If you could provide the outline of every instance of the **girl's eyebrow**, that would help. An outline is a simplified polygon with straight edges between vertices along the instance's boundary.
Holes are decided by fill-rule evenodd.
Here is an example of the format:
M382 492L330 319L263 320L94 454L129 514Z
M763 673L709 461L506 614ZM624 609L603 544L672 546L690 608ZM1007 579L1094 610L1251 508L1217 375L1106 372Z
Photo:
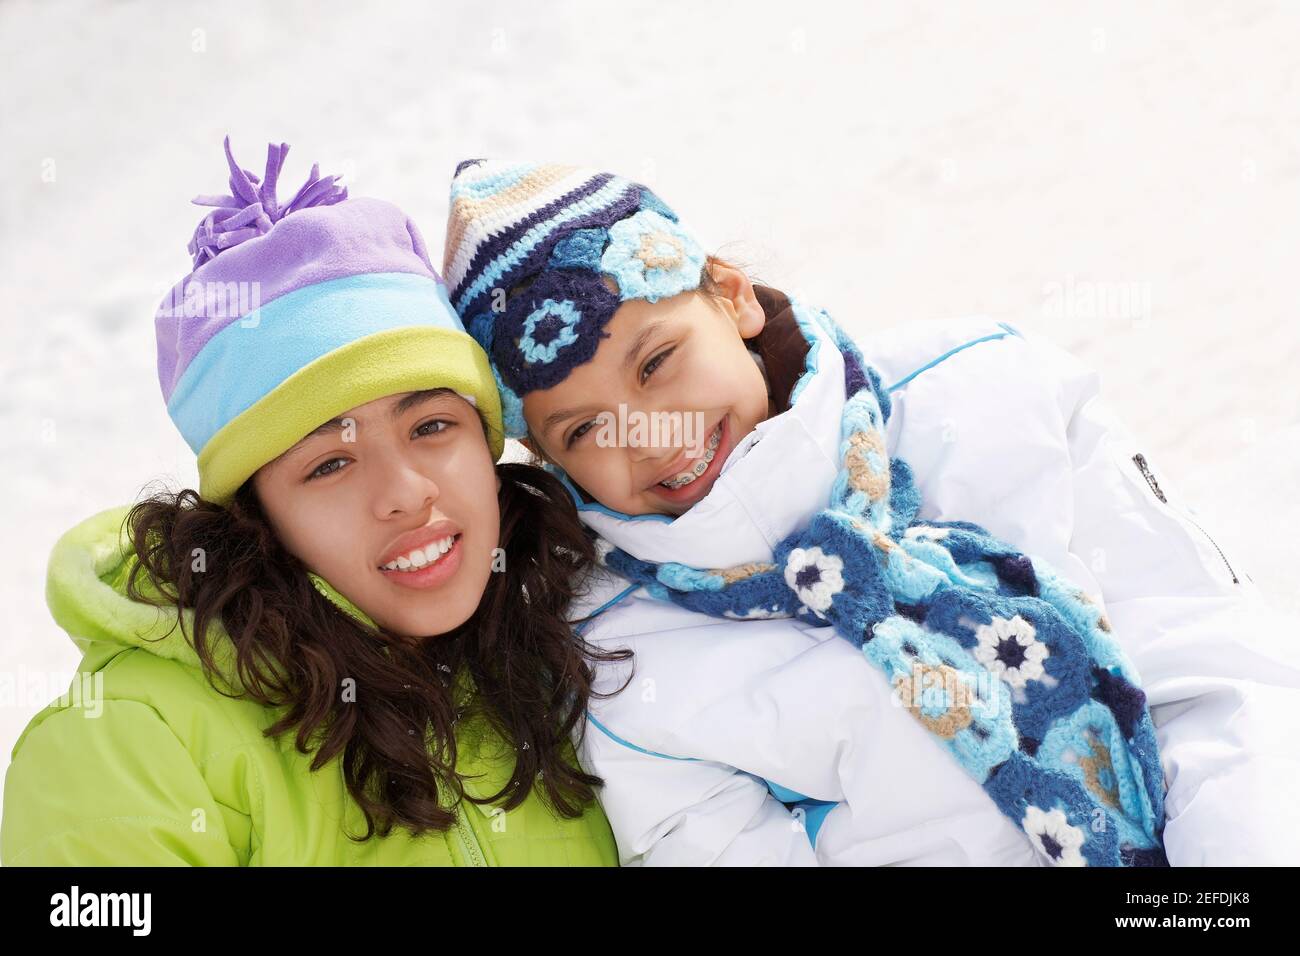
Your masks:
M622 364L623 371L630 371L635 364L637 356L650 338L656 333L667 323L668 319L659 319L644 327L636 336L625 354Z
M624 372L628 372L634 367L637 357L648 341L665 325L670 321L666 318L662 318L648 324L638 332L625 353L621 366ZM542 423L542 433L547 435L554 426L571 417L587 413L588 406L578 406L559 410L547 416Z
M556 425L569 418L588 413L589 407L578 406L559 410L549 415L544 419L542 427L542 433L547 434Z
M391 412L391 418L396 419L412 408L434 398L446 395L454 394L454 390L448 387L441 387L414 392L400 400Z
M454 393L453 389L446 387L441 387L433 389L423 390L411 393L403 398L391 409L390 418L397 419L412 408L438 397ZM335 417L323 423L305 435L292 447L284 454L289 455L296 451L308 440L321 434L343 428L343 417Z
M310 439L326 432L337 430L343 426L343 419L340 417L336 417L318 426L310 432L305 435L295 444L291 450L295 450L304 443Z

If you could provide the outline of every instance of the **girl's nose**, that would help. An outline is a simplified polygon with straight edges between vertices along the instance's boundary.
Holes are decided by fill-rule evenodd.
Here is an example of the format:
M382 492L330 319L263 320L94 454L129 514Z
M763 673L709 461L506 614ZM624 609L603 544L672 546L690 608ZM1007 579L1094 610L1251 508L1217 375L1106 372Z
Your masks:
M440 489L435 479L408 463L402 462L386 469L376 477L378 484L374 496L376 517L386 519L402 514L418 513L426 510L436 502L440 494Z
M659 458L664 454L662 450L649 445L634 445L629 442L628 447L628 454L631 461L638 463L644 461Z
M651 459L662 459L664 463L678 455L684 446L683 421L685 412L658 409L651 411L635 411L628 414L640 416L643 427L639 432L632 427L634 420L630 419L627 426L629 456L635 463ZM640 434L639 444L632 445L633 437Z

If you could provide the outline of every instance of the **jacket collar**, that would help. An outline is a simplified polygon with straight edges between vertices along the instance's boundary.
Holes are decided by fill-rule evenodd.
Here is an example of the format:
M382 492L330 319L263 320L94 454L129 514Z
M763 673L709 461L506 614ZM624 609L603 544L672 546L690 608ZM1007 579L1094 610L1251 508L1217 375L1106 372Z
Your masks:
M583 522L610 543L637 558L658 563L672 561L703 568L727 567L748 562L771 560L773 546L827 505L838 468L840 425L845 396L843 357L813 310L773 289L755 286L767 318L763 332L749 344L762 360L771 395L786 410L764 421L732 450L708 495L681 516L630 516L584 500L567 476L555 472L570 490Z
M308 576L316 590L342 612L369 629L378 630L377 624L351 601L319 575L313 572L308 572Z

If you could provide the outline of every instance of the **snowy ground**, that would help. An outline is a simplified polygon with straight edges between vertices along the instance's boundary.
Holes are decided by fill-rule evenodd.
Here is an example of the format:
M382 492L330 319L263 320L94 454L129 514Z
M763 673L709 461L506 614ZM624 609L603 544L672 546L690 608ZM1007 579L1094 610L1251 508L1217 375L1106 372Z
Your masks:
M0 593L8 623L0 669L11 691L0 706L0 771L27 718L64 689L79 656L43 608L44 563L56 536L83 516L133 498L150 478L193 482L192 457L166 418L154 370L152 312L164 290L188 270L185 244L200 213L187 200L225 187L220 138L229 131L243 165L260 170L269 139L293 144L283 183L295 187L313 160L348 175L353 191L397 201L440 249L449 177L458 159L476 156L561 159L611 169L652 184L714 248L737 255L767 281L815 297L869 346L871 330L919 319L982 312L1050 336L1101 369L1106 393L1145 442L1148 457L1263 589L1300 611L1300 584L1284 564L1300 531L1300 338L1294 269L1300 230L1300 9L1281 3L1072 3L1065 12L1034 3L844 5L613 3L314 4L77 4L0 1L0 427L6 451Z

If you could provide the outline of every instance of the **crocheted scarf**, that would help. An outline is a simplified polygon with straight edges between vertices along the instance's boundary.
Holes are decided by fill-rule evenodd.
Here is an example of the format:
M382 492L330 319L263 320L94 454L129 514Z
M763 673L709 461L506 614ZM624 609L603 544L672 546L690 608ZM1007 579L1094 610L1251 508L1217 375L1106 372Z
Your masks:
M833 628L887 676L897 705L907 707L1052 865L1168 866L1163 844L1165 786L1153 724L1137 673L1112 635L1109 622L1093 599L1042 562L1018 551L970 521L919 521L920 497L907 462L887 455L884 432L892 407L879 375L827 313L813 312L844 356L846 395L841 432L841 465L827 507L774 548L773 561L714 570L640 560L600 539L596 547L607 567L659 598L708 615L739 619L789 617Z

